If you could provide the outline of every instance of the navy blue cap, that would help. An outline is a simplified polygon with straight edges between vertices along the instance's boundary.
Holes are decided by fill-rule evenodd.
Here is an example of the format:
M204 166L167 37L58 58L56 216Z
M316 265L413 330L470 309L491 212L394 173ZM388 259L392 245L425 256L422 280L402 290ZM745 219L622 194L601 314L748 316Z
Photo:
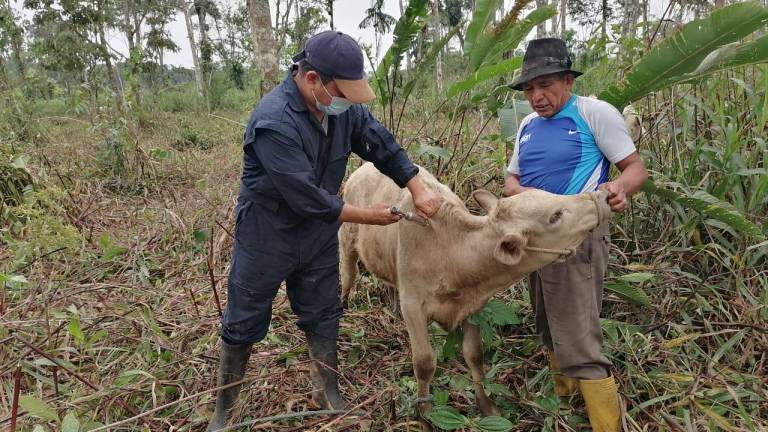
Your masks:
M338 31L325 31L312 36L305 44L303 50L291 59L296 63L304 59L318 71L333 78L346 98L356 103L364 103L374 99L375 95L368 83L364 70L364 58L362 50L355 40L350 36Z
M339 78L349 80L359 80L365 78L364 69L364 58L361 48L353 38L339 31L324 31L313 36L306 42L302 51L293 58L294 63L304 59L319 71L334 78Z

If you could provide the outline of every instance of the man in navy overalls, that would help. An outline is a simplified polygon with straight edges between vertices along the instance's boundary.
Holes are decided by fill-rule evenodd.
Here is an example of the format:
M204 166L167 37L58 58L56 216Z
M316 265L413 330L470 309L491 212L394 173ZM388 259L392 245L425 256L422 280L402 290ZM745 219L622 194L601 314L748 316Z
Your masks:
M244 137L244 165L236 211L235 242L228 287L228 303L222 319L222 346L218 376L218 387L242 380L253 343L263 340L269 328L273 300L281 283L285 280L291 307L298 317L297 325L305 332L313 361L310 369L317 399L324 408L343 409L347 406L338 391L337 338L342 308L338 292L339 266L337 232L342 222L385 225L397 222L401 217L390 212L388 203L381 203L366 209L345 204L338 194L351 151L370 162L401 187L408 187L420 216L430 218L438 209L442 200L423 187L416 177L418 170L392 136L363 105L376 97L365 79L362 50L352 38L340 32L326 31L310 38L301 53L293 58L295 63L285 80L261 100L251 115ZM208 427L209 432L224 427L240 389L239 384L218 391L214 416Z

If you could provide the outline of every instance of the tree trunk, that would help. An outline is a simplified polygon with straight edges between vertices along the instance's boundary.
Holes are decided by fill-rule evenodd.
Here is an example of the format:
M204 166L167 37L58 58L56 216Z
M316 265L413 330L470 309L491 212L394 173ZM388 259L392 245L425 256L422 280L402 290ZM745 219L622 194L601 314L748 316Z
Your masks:
M623 10L622 25L621 29L622 33L622 37L636 36L636 26L641 14L641 5L639 0L624 0L623 5Z
M553 36L557 35L558 33L558 14L554 14L550 21L551 30L549 34ZM565 0L552 0L551 6L557 11L558 9L558 1L563 4Z
M648 16L649 0L643 0L643 12L642 10L643 16L643 40L646 47L647 48L649 44L649 37L650 39L649 31Z
M608 1L606 0L602 0L602 9L601 7L602 12L601 33L603 39L607 39L607 31L608 9Z
M433 44L437 43L441 37L439 14L439 0L433 0L432 5L432 14L433 36ZM438 90L442 92L443 86L443 62L442 49L437 53L436 62L436 81Z
M543 38L547 36L546 27L546 21L544 21L537 25L536 30L536 34L537 38ZM538 8L545 6L548 4L548 0L535 0L536 6Z
M424 49L426 26L424 26L419 32L417 36L416 45L414 55L414 60L417 62L422 58Z
M198 56L198 49L194 34L190 11L192 4L188 5L182 5L182 10L184 14L189 44L191 49L194 68L197 92L199 96L203 97L203 79Z
M411 69L411 57L409 52L405 52L406 64L406 69L407 71ZM404 9L403 0L399 0L399 5L400 15L401 19L404 14Z
M330 25L330 29L333 30L335 29L334 22L334 1L336 0L326 0L327 7L327 11L329 16Z
M567 12L567 0L560 0L560 9L559 13L560 25L559 33L561 39L565 39L566 28Z
M0 55L0 91L6 90L11 86L9 86L6 72L5 67L5 61L2 55Z
M122 26L125 32L128 45L129 56L133 50L135 46L134 41L134 29L131 18L132 12L133 2L129 0L125 2L123 13L123 18L124 22Z
M256 65L262 76L262 90L268 90L277 82L278 76L278 62L276 42L271 22L269 0L247 0L248 12L254 46L254 60Z
M212 69L212 48L208 39L206 19L209 0L195 0L194 5L198 21L200 37L199 47L200 47L200 66L203 83L202 88L203 96L208 100L208 82Z
M100 23L98 27L99 37L99 42L103 51L105 64L108 74L111 78L110 82L115 96L116 106L120 112L124 112L124 104L122 91L122 87L120 81L119 71L114 68L111 60L111 56L105 35L104 24Z
M2 1L0 10L5 12L0 16L0 20L6 19L6 28L2 29L0 26L0 34L5 33L7 42L10 44L12 58L22 82L26 79L26 68L23 59L23 28L18 24L21 20L13 11L9 2ZM12 59L9 56L8 60Z
M12 36L11 41L12 48L13 52L13 57L22 82L26 81L26 68L22 54L23 50L23 39L22 30L18 27L16 27Z

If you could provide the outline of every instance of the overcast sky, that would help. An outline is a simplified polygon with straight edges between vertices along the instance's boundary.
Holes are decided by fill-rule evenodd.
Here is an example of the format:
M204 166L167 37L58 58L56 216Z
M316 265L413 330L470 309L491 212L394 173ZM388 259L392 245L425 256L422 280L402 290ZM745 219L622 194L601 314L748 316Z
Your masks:
M359 29L358 26L365 16L365 10L370 7L370 0L336 0L334 4L334 24L337 30L347 33L360 42L374 46L375 38L373 29ZM175 20L169 29L174 40L182 49L175 53L167 52L164 59L165 63L191 67L192 63L191 51L189 45L183 15L177 14ZM385 0L384 5L385 12L396 18L400 16L398 0ZM126 52L127 42L124 36L115 34L110 42L114 48ZM391 33L382 37L382 55L393 41ZM246 0L221 0L217 3L233 5ZM272 5L272 14L275 14L274 1L270 1ZM326 30L330 24L326 23ZM274 23L274 16L271 21ZM403 2L407 5L407 0Z
M360 29L358 25L365 15L365 10L370 7L373 0L336 0L334 10L334 22L336 29L349 34L360 42L374 46L375 40L375 35L372 29ZM169 30L174 40L181 50L175 53L167 51L164 61L168 64L191 67L192 63L191 52L187 38L183 15L176 14L174 22L170 25ZM113 48L123 53L127 53L127 42L124 35L113 31L109 36L110 42ZM670 0L651 0L649 9L651 19L660 17ZM398 0L384 0L384 11L397 19L400 15ZM392 33L382 36L381 43L381 56L385 53L392 42ZM576 23L568 23L568 27L577 30L578 35L581 39L587 36L589 29L580 29ZM233 5L246 0L218 0L218 4ZM21 0L12 0L17 11L21 9ZM506 11L510 8L514 0L504 0L507 4ZM271 13L275 14L274 0L270 0L273 6ZM31 17L29 12L25 11L23 15L27 18ZM403 4L407 5L408 0L403 0ZM536 35L534 30L530 35Z

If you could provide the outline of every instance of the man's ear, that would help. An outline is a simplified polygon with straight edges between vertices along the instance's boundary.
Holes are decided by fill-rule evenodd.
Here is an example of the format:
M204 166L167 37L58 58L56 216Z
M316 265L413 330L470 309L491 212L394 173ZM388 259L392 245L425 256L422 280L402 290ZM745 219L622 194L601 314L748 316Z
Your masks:
M489 214L497 205L499 200L496 196L491 193L483 189L479 189L472 193L473 197L484 210Z
M318 81L321 79L319 75L316 71L306 71L304 74L304 78L307 83L307 84L314 85Z
M510 233L503 236L496 244L493 254L495 259L503 264L510 266L517 265L522 259L524 252L524 248L527 242L525 238L518 234L514 233Z

